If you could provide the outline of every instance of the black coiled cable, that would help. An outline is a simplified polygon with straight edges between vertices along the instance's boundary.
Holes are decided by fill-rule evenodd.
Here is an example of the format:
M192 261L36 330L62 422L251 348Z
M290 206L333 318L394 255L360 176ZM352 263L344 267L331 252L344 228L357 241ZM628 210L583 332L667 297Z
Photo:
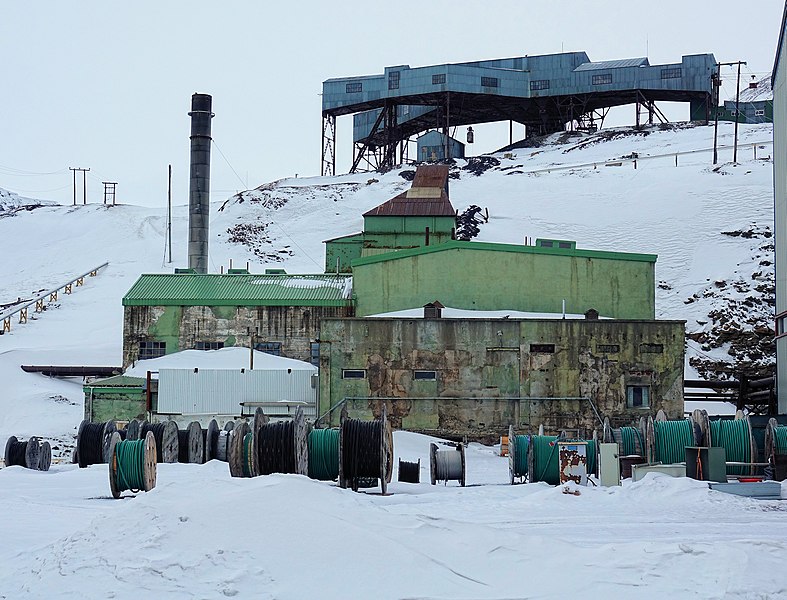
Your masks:
M190 432L187 428L187 430L178 430L178 462L183 463L190 463L189 456L190 452L189 450Z
M297 466L295 448L295 421L282 421L263 425L259 428L258 455L258 467L260 476L275 473L297 473Z
M342 469L344 479L349 482L354 490L358 488L361 480L372 478L383 478L387 475L381 471L382 460L381 452L383 429L383 424L382 420L363 421L349 418L344 420L341 427L342 443Z
M80 433L77 447L78 451L78 460L80 468L84 468L94 464L100 464L105 462L104 457L104 435L106 423L92 423L84 422L83 426Z
M166 423L158 423L152 424L145 422L141 428L140 435L140 439L144 439L149 430L153 433L156 443L157 463L163 463L163 435Z
M399 459L398 468L398 481L408 483L420 483L420 459L416 462L409 462Z
M26 457L28 442L21 442L13 438L8 441L9 446L6 466L18 466L27 467Z

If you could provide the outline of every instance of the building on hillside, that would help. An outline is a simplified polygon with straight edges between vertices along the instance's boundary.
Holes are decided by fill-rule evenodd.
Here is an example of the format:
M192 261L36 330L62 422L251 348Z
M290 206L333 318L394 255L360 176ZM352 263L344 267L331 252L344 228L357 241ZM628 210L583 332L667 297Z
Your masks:
M432 318L426 317L325 319L321 325L320 412L332 426L338 423L340 408L346 405L351 416L368 418L379 413L381 402L385 403L396 427L445 435L495 438L511 424L523 431L535 432L542 423L548 431L566 430L582 437L598 427L603 416L618 425L636 423L640 417L663 409L671 419L683 415L683 371L684 321L595 319L591 311L586 318Z
M776 345L778 414L787 414L787 253L785 249L787 245L787 3L785 3L785 10L782 22L773 73L772 83L774 102L774 163L775 275L776 315Z
M352 271L352 261L359 258L398 250L432 246L454 240L456 233L456 212L449 199L449 167L445 165L422 165L417 169L410 189L363 214L364 224L363 232L326 240L326 272L348 273Z
M455 139L436 130L432 130L420 136L416 139L417 149L417 160L424 162L430 162L443 161L450 157L452 159L461 158L465 158L465 148L464 144ZM449 148L449 154L447 158L446 154L446 140L448 140Z
M747 88L741 90L736 108L736 100L726 100L723 105L718 108L718 120L752 124L757 123L772 123L774 98L770 75L758 81L752 81Z
M245 272L228 274L203 274L187 273L142 275L124 297L123 366L127 367L138 360L157 357L188 349L211 350L235 346L252 347L261 351L309 362L316 363L318 354L319 324L323 318L353 316L352 279L345 275L296 275L280 274L252 275Z

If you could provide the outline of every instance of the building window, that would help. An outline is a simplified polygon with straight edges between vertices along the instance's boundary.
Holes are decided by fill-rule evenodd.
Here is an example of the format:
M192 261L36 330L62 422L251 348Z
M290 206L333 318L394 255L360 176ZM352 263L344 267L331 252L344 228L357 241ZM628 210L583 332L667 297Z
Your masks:
M432 75L432 84L435 85L445 84L446 80L446 75L444 74L434 74L436 75Z
M320 351L320 342L310 342L310 363L315 366L319 367Z
M281 356L282 352L282 342L261 342L256 344L254 349L262 352L277 356Z
M166 342L148 341L142 341L139 345L139 354L138 359L141 360L156 358L166 355Z
M572 249L572 246L570 242L559 242L558 245L559 248L564 249Z
M646 386L633 385L631 386L627 386L627 408L649 408L649 388Z
M603 85L612 83L612 74L602 74L598 75L592 75L592 85Z
M682 78L682 69L679 67L675 68L667 68L661 70L661 79Z
M549 240L540 240L539 243L539 247L550 248L552 248L554 245L553 241Z
M362 369L342 369L342 379L366 379L366 370Z
M400 71L390 71L388 78L388 90L394 90L399 89L400 77Z
M224 348L224 342L219 341L217 342L212 342L198 341L195 345L195 349L200 350L216 350Z
M437 377L436 371L422 370L417 370L413 372L413 380L422 381L436 381Z
M776 316L776 333L777 337L784 336L787 332L787 313L782 313Z
M757 117L765 116L765 110L763 109L755 109L755 111L754 116Z
M597 347L597 353L603 353L607 354L612 353L620 353L620 346L617 344L599 344Z
M346 84L346 93L359 93L363 91L362 82L352 82Z
M555 344L530 344L530 353L555 353Z
M495 88L499 87L499 82L498 78L488 77L481 77L481 87L493 87Z
M530 82L530 91L546 90L550 88L550 80L535 80Z
M643 353L652 353L659 354L663 353L663 344L643 343L640 347L640 351Z

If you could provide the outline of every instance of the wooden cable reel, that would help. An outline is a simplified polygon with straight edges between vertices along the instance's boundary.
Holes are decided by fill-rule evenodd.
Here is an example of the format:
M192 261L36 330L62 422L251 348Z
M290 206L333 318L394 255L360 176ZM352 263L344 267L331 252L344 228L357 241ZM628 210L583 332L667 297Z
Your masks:
M179 446L178 450L179 454L178 458L179 462L203 464L205 455L203 433L200 424L196 421L191 421L185 430L179 432Z
M130 490L133 492L144 491L146 492L151 490L156 486L157 464L157 455L155 438L152 432L148 431L144 438L144 446L142 460L142 487L138 490ZM108 448L109 454L109 483L112 494L115 499L119 499L123 491L118 476L118 463L116 451L117 444L122 442L119 432L114 432L110 437Z
M251 428L247 422L243 421L235 425L230 435L228 453L228 460L230 473L232 477L244 477L244 458L243 445L245 436L251 432ZM252 476L257 473L256 466L256 451L249 458L252 462Z

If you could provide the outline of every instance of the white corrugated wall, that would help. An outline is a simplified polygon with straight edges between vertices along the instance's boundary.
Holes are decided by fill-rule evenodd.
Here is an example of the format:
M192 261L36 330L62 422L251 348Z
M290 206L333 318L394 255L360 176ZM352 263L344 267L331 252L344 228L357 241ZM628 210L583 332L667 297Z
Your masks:
M203 414L230 415L254 412L254 408L241 410L241 403L269 403L306 402L316 407L317 388L312 386L312 376L316 371L259 370L177 369L161 369L159 373L158 404L158 413L193 415Z

